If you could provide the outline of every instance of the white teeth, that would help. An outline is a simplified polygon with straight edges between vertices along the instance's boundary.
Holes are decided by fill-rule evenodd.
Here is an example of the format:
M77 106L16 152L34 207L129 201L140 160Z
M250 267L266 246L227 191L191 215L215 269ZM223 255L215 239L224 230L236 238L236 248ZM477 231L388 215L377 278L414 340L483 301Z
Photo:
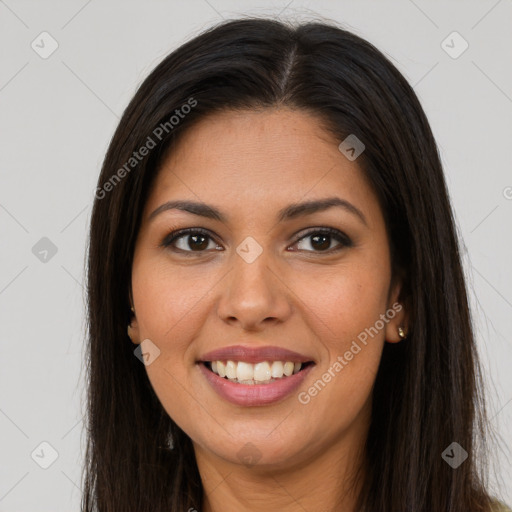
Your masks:
M229 361L211 361L211 370L221 377L225 377L231 381L244 384L269 383L277 379L290 376L300 371L302 367L302 363L298 362L296 363L288 361L272 361L274 362L265 361L253 364L242 361L227 360Z
M254 377L254 369L253 365L248 363L242 362L238 362L237 368L236 371L236 377L239 381L252 380Z
M261 362L254 365L254 380L257 381L265 381L270 380L271 376L271 372L269 363L265 361L266 362Z
M272 364L271 372L271 376L274 378L279 378L283 377L284 371L283 367L283 363L280 361L274 361Z
M287 376L289 376L293 374L294 368L294 363L292 362L286 362L284 365L284 374Z
M225 368L227 378L230 379L236 379L237 377L237 367L236 363L230 360L226 362L226 370Z

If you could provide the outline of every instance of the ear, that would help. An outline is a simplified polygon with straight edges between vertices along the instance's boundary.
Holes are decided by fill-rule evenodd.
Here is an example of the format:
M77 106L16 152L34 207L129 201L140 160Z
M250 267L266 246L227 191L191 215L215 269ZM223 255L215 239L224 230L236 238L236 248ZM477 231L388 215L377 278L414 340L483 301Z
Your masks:
M131 321L127 329L127 333L133 344L140 344L140 338L139 327L135 312L132 308L131 313ZM129 300L129 304L133 304L132 296L130 289Z
M385 340L390 343L396 343L403 340L399 335L398 329L401 327L407 336L408 330L408 313L406 307L400 300L402 282L400 279L392 286L388 301L388 306L386 313L388 320L385 331Z
M136 318L137 317L133 317L131 322L128 326L127 331L127 333L132 342L133 343L137 345L141 343L138 322Z

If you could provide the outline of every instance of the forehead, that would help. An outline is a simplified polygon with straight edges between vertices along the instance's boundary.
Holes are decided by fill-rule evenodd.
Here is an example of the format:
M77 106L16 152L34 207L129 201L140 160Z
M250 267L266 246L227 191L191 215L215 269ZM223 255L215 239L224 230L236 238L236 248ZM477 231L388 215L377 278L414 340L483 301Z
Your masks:
M284 204L335 195L357 203L371 218L372 208L377 208L375 195L356 161L350 161L337 149L340 142L329 132L324 129L318 117L306 111L276 108L257 111L228 111L212 114L201 120L187 131L168 155L159 170L145 209L145 217L162 203L171 199L188 199L219 205L225 205L224 210L233 208L242 214L257 210L263 214L261 206L279 208Z

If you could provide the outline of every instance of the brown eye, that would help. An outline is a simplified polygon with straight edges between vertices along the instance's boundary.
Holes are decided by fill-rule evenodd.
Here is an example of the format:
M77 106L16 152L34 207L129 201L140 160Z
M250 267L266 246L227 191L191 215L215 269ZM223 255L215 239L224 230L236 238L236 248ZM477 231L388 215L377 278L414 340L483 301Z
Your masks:
M218 250L218 247L209 233L205 230L197 228L190 228L183 230L175 231L169 234L164 240L161 245L165 247L173 246L171 247L179 251L191 253L196 252L196 253L205 252L212 242L214 247L210 247Z
M351 247L353 244L349 237L348 237L342 232L332 228L313 228L313 229L301 237L295 244L300 244L304 240L310 240L309 245L312 249L303 248L299 248L299 250L305 250L309 252L335 252L345 247ZM331 244L334 241L338 242L338 247L332 249Z
M199 228L190 228L182 230L173 231L164 239L161 245L163 247L168 247L177 252L188 253L188 255L195 253L203 253L210 249L223 250L214 240L207 230ZM353 246L351 239L339 230L332 228L313 228L299 239L294 245L305 244L305 240L310 240L309 245L312 248L299 247L298 250L316 253L329 253L336 252L344 248ZM337 242L337 246L332 247L333 241Z

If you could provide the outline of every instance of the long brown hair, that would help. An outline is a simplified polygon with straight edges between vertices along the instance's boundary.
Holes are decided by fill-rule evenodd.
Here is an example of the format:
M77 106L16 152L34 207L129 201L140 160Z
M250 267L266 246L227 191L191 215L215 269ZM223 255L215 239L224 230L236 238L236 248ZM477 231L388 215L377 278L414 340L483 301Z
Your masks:
M365 452L367 468L357 510L369 512L467 512L488 511L490 502L485 483L485 452L475 448L485 445L486 420L476 348L454 221L438 151L427 118L411 86L389 60L370 43L331 22L311 22L294 26L269 19L248 18L223 22L197 36L168 55L145 80L126 109L112 139L101 170L91 220L87 271L88 295L88 374L87 447L82 510L104 512L159 512L201 510L203 491L190 438L169 418L152 389L144 367L135 355L125 327L130 323L129 293L134 246L144 204L163 157L174 147L179 136L211 112L229 109L258 109L280 105L314 112L339 141L354 133L366 146L358 162L379 198L389 234L394 276L404 276L401 301L407 306L411 328L406 342L385 345L374 388L372 418ZM467 459L455 469L441 455L454 441L467 452ZM144 157L139 150L144 146L150 148ZM172 438L173 449L166 448Z

